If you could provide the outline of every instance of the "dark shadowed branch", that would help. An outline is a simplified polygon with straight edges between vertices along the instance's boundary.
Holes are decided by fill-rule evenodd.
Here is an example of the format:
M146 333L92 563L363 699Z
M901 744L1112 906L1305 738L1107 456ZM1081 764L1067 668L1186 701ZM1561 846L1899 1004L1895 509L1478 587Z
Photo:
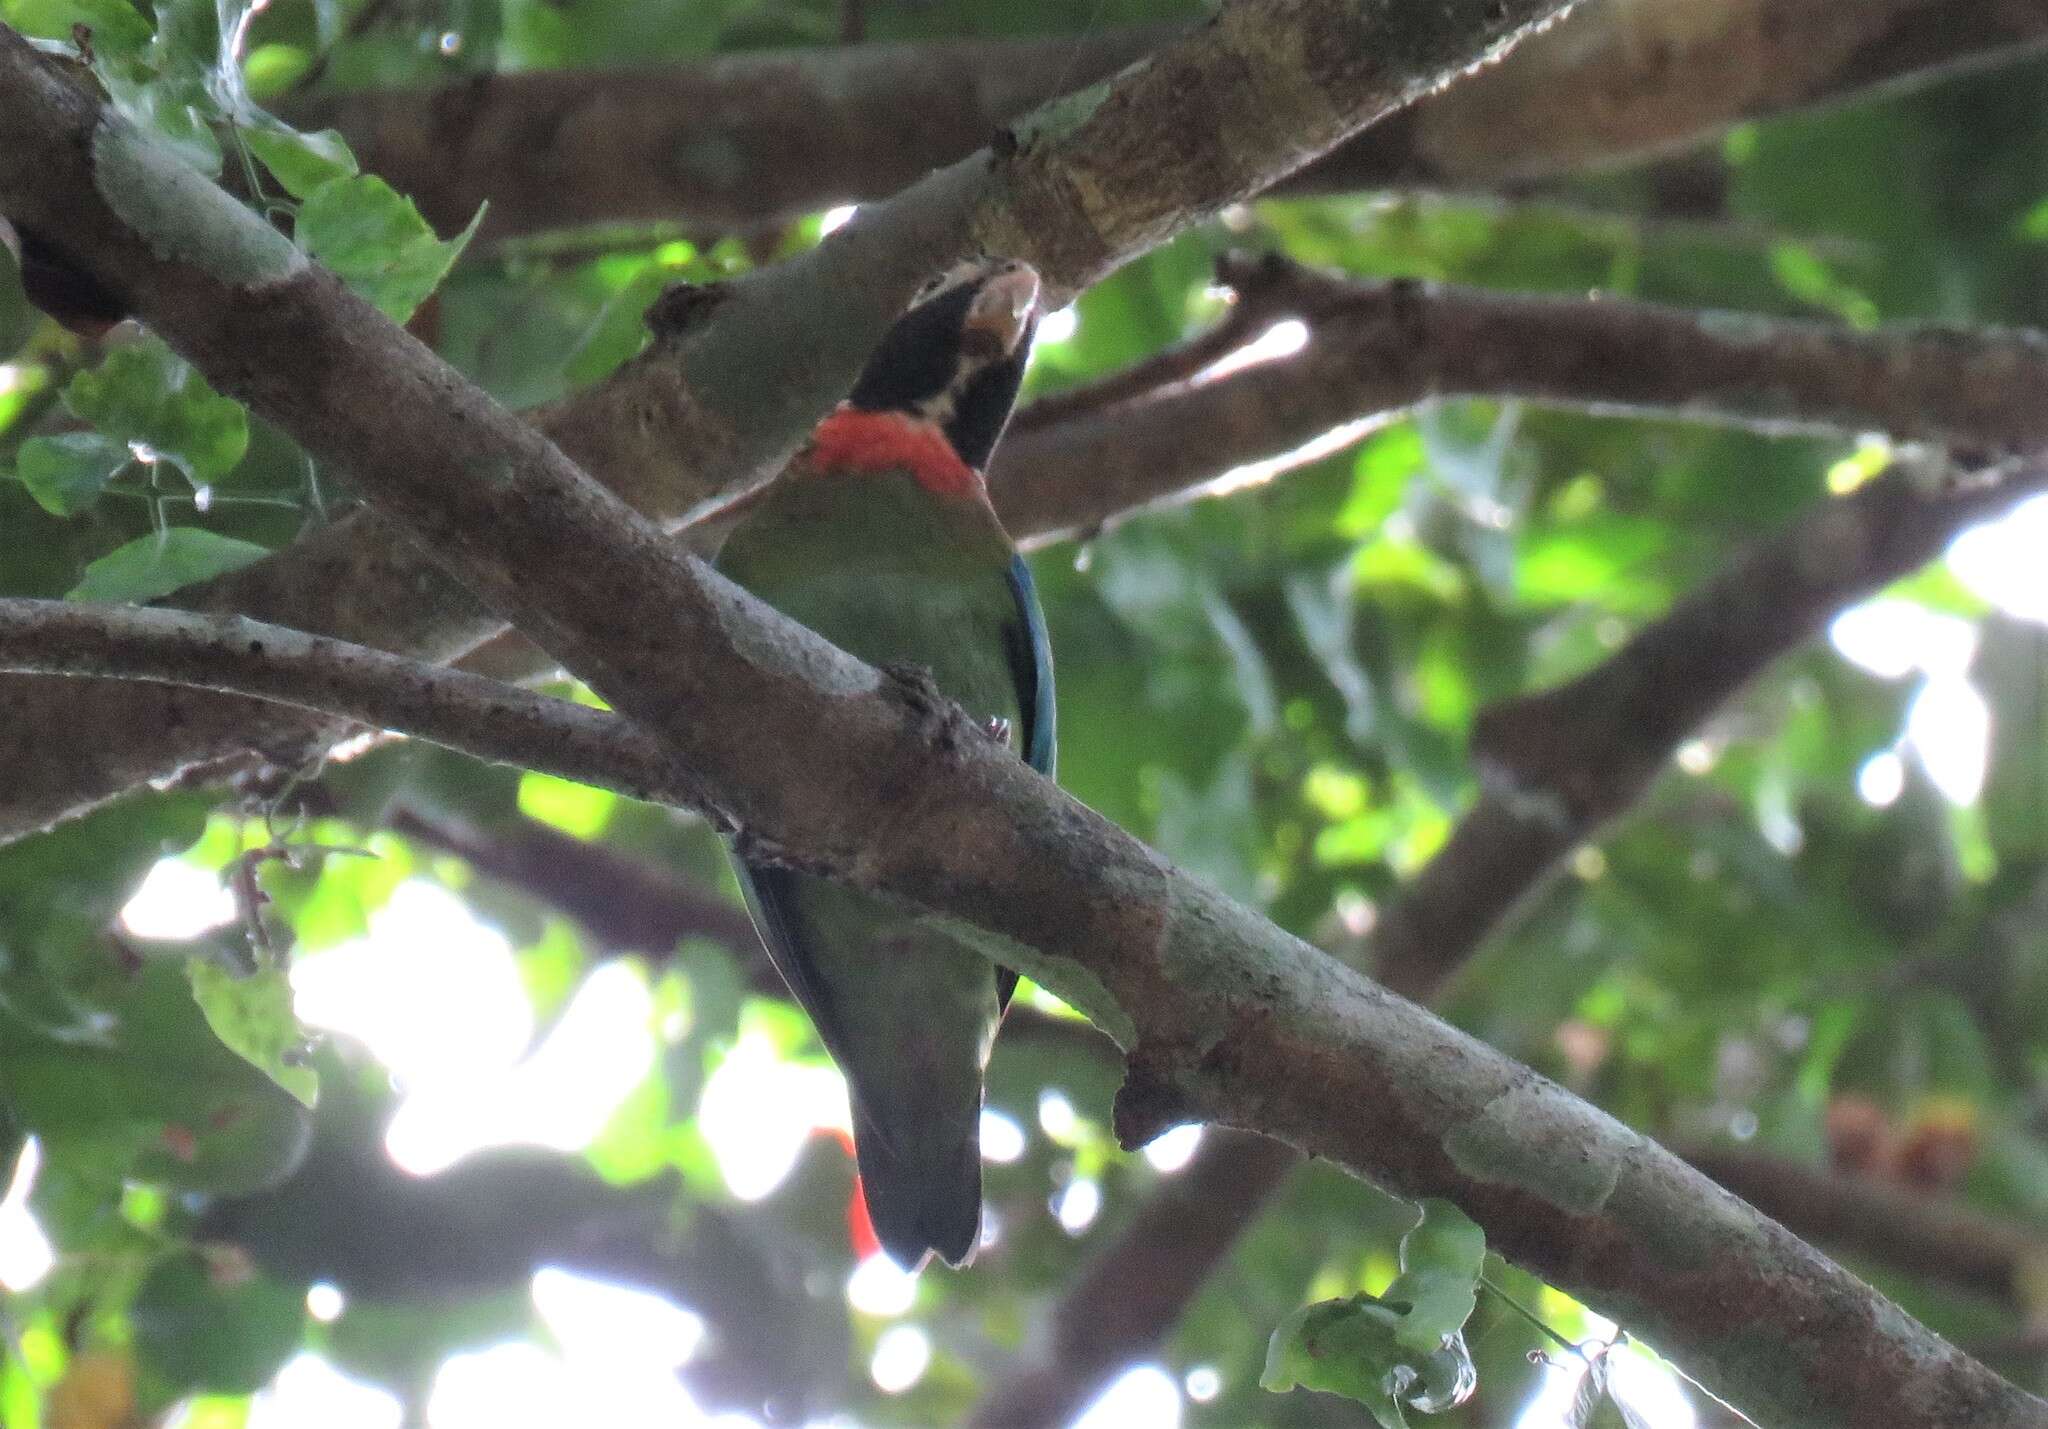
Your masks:
M387 820L394 832L464 860L473 869L575 919L603 950L668 957L685 938L705 939L723 945L742 966L766 975L755 980L772 990L778 986L766 964L752 923L741 905L700 886L687 877L592 840L577 838L524 816L486 829L401 805Z
M1788 1228L1817 1243L1966 1290L2028 1313L2034 1294L2029 1283L2048 1262L2048 1237L2036 1229L1982 1213L1954 1200L1865 1176L1828 1170L1755 1151L1718 1147L1685 1150L1686 1159L1724 1186L1761 1207Z
M1217 273L1260 323L1224 322L1230 333L1290 314L1306 321L1309 339L1299 352L1206 381L1180 376L1219 357L1206 334L1141 369L1159 379L1148 389L1114 378L1064 399L1066 419L1025 423L999 451L990 486L1009 530L1027 540L1090 529L1149 505L1184 497L1238 466L1303 446L1342 424L1392 416L1434 397L1510 397L1601 412L1657 414L1773 432L1886 433L1901 439L1957 444L1976 450L2031 451L2048 445L2048 413L2035 395L2048 388L2048 338L2033 332L1902 326L1862 332L1842 324L1688 310L1629 300L1533 297L1417 282L1366 283L1332 278L1276 257L1232 255Z
M1146 27L1023 41L964 40L795 50L620 72L515 74L468 78L439 91L353 94L299 102L290 117L309 126L338 125L368 167L415 197L440 229L456 230L487 200L486 232L503 235L602 222L661 219L711 227L768 223L841 203L873 201L982 146L991 133L1059 90L1101 80L1174 36L1173 28ZM2028 54L2048 39L2048 7L2028 0L1724 0L1711 6L1592 4L1491 71L1425 100L1285 183L1284 192L1313 193L1408 185L1484 186L1612 165L1711 139L1733 124Z

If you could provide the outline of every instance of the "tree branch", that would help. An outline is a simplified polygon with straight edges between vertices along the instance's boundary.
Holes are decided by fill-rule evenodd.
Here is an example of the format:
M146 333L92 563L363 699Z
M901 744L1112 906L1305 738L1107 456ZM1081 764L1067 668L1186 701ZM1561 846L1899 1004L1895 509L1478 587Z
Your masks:
M762 990L780 991L781 984L767 963L752 921L740 905L695 884L692 880L594 840L574 837L527 817L487 830L401 805L387 820L393 832L459 858L481 873L575 919L606 952L639 952L654 958L667 958L685 938L702 938L725 946Z
M486 233L499 236L588 223L659 219L729 228L776 221L841 203L872 201L980 147L992 132L1067 85L1095 83L1171 39L1173 27L1145 27L1035 40L883 44L719 57L668 68L481 76L436 91L355 94L304 101L287 110L296 123L340 127L365 165L413 196L439 229L459 229L487 199ZM1720 0L1709 6L1588 5L1550 35L1486 74L1426 99L1282 185L1289 194L1345 191L1401 184L1482 186L1618 164L1711 139L1734 124L2015 58L2048 42L2048 6L2027 0Z
M0 671L157 682L247 697L414 736L484 760L543 772L674 805L698 803L700 787L662 742L620 716L487 678L237 616L20 598L0 598Z
M1806 641L1831 613L1934 557L1959 530L2048 482L2045 471L1989 486L1929 494L1898 473L1881 478L1845 501L1830 501L1752 549L1587 675L1556 691L1482 715L1479 730L1525 727L1517 710L1548 700L1526 728L1586 729L1571 748L1506 774L1461 819L1443 849L1382 912L1365 954L1385 987L1430 1002L1525 900L1546 885L1567 854L1641 797L1684 737L1769 662ZM1040 1354L991 1387L976 1410L976 1423L1020 1429L1065 1424L1121 1367L1149 1353L1169 1334L1191 1300L1300 1161L1292 1151L1256 1136L1212 1135L1184 1173L1208 1188L1199 1235L1177 1252L1175 1275L1135 1307L1124 1306L1121 1285L1154 1282L1151 1267L1164 1246L1176 1246L1183 1215L1180 1192L1168 1182L1063 1295L1051 1314L1051 1334ZM1818 1223L1823 1241L1846 1230L1847 1216L1806 1214L1825 1201L1789 1190L1785 1178L1752 1173L1727 1185L1799 1231ZM1604 701L1621 691L1674 702L1660 714L1615 710ZM1934 1252L1901 1231L1907 1269L1926 1269ZM1847 1242L1889 1260L1882 1231L1872 1229ZM1717 1180L1727 1158L1692 1155L1693 1164ZM1563 788L1544 781L1561 773L1578 781L1578 811Z
M254 695L293 692L369 724L433 728L445 744L530 767L545 767L551 750L583 751L553 771L617 787L661 767L647 737L618 717L465 675L245 620L130 608L0 599L0 667L184 679ZM1184 1174L1168 1181L1060 1300L1042 1358L998 1384L977 1409L974 1423L1009 1426L1064 1423L1111 1373L1161 1339L1245 1227L1299 1161L1290 1149L1261 1137L1219 1130ZM1967 1209L1898 1188L1749 1153L1714 1149L1686 1153L1694 1165L1801 1234L2003 1300L2013 1298L2025 1267L2044 1253L2039 1237ZM684 935L724 942L772 983L748 922L739 908L597 846L530 825L509 840L403 814L393 825L569 912L611 946L664 954Z
M1717 1147L1685 1150L1690 1163L1804 1237L2000 1301L2024 1316L2030 1311L2028 1282L2048 1260L2048 1238L2031 1228L1983 1214L1966 1205L1865 1176L1835 1172L1754 1151Z
M862 44L718 56L669 67L478 75L432 91L361 92L298 100L283 111L296 125L340 128L364 166L409 195L438 230L457 231L486 203L485 240L586 223L668 221L727 230L786 220L836 204L879 199L979 149L1002 127L1068 88L1099 82L1181 34L1183 27L1151 25L1045 39Z
M1406 1196L1443 1195L1472 1213L1496 1248L1661 1345L1713 1390L1768 1417L1918 1424L2048 1422L2048 1406L1967 1359L1820 1255L1642 1137L1185 876L975 731L922 684L880 675L721 580L231 201L168 164L139 136L0 27L0 208L61 242L208 377L339 468L457 579L670 748L706 791L703 803L769 853L947 914L996 957L1052 986L1130 1049L1130 1074L1115 1119L1126 1143L1192 1115L1262 1129ZM1226 158L1218 199L1286 144L1301 156L1367 118L1334 97L1389 92L1355 9L1332 0L1233 5L1170 58L1022 136L1012 157L947 175L865 231L899 245L902 285L957 238L1064 260L1068 276L1158 237L1185 215L1168 201L1193 161ZM1412 28L1384 51L1436 72L1453 55L1467 58L1548 9L1493 0L1393 12ZM1232 127L1233 145L1124 149L1191 91ZM1151 159L1114 214L1083 210L1044 183L1064 171L1120 176ZM803 331L786 283L741 305L756 344ZM1247 72L1275 84L1273 113L1224 116L1214 88ZM769 397L751 437L814 412L810 393ZM960 196L999 172L1009 202L987 209ZM860 299L877 326L904 296L888 284ZM855 245L819 249L813 270L841 278ZM1773 1355L1749 1352L1755 1333L1771 1335ZM1052 229L1028 241L1010 222ZM725 388L761 377L725 371Z
M2021 452L2048 447L2048 415L2037 395L2048 388L2048 338L2039 333L1902 325L1861 332L1842 324L1688 310L1630 300L1533 297L1431 283L1350 281L1314 272L1276 256L1228 256L1217 274L1267 321L1292 314L1309 324L1309 340L1299 352L1209 381L1176 380L1187 363L1165 353L1151 365L1169 380L1142 396L1120 389L1114 401L1088 400L1070 420L1024 426L999 452L989 480L1005 524L1021 538L1043 538L1101 526L1121 515L1195 492L1233 467L1297 448L1345 423L1394 415L1429 399L1447 396L1511 397L1598 412L1675 416L1778 434L1887 432L1897 438ZM1198 337L1183 350L1213 362L1210 344Z
M1290 14L1300 46L1264 44L1267 4L1240 4L1112 81L1016 121L997 151L982 151L868 209L814 251L686 302L656 305L656 343L597 388L534 415L545 436L641 511L668 521L772 473L828 407L844 394L874 343L926 278L962 259L993 253L1031 261L1054 293L1073 293L1180 228L1265 185L1565 8L1569 0L1467 0L1426 10L1361 13L1337 0L1317 0ZM121 183L96 189L90 147L98 100L68 74L19 52L0 60L15 112L0 159L0 209L167 335L213 327L298 271L282 240L245 233L226 254L255 265L205 274L160 260L104 199L131 205L155 190L193 231L154 237L160 251L190 260L224 233L225 200L190 174L167 191L129 141L120 144ZM0 796L0 838L35 829L136 785L257 748L291 759L332 739L320 722L181 692L14 687L8 692L34 742L0 726L0 763L23 772ZM371 515L340 522L267 561L180 593L178 604L229 611L435 660L454 659L496 633L498 623L438 570L406 533ZM285 394L327 377L296 335L273 323L255 348L253 333L210 334L222 391ZM377 355L376 373L412 370L394 333L357 324L347 341ZM41 90L64 124L39 130L27 98Z
M1664 768L1682 740L1728 696L1779 656L1809 638L1839 609L1932 560L1961 529L2048 485L2048 468L2036 464L1998 478L1929 485L1924 470L1893 470L1843 499L1821 503L1776 539L1760 543L1585 675L1560 686L1482 711L1472 740L1482 779L1482 797L1377 931L1378 974L1396 989L1437 985L1459 966L1444 950L1470 947L1507 912L1523 890L1537 886L1571 850L1632 804Z

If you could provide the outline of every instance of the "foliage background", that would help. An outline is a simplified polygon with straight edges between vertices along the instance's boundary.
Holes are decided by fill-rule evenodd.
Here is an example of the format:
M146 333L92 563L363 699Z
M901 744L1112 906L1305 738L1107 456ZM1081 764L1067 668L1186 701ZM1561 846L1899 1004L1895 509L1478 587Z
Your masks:
M1106 1127L1117 1071L1105 1045L1043 1016L1004 1039L990 1073L990 1106L1024 1132L1022 1154L986 1172L1000 1236L971 1274L927 1273L899 1313L848 1308L850 1161L829 1129L811 1136L770 1194L742 1202L698 1099L741 1047L764 1098L811 1096L824 1054L725 919L657 949L628 953L535 880L484 876L450 844L506 848L549 827L619 855L619 901L647 874L733 902L717 841L691 818L410 746L385 746L278 792L156 792L0 852L0 1152L38 1133L28 1208L58 1258L1 1300L0 1422L54 1424L108 1380L205 1426L243 1423L248 1401L301 1348L422 1406L447 1355L526 1335L567 1357L575 1336L534 1309L533 1270L550 1262L649 1288L702 1315L708 1332L683 1381L704 1408L881 1425L952 1423L1032 1340L1062 1289L1170 1171L1116 1149ZM1939 1187L2036 1234L2048 1214L2042 689L2040 631L1940 564L1896 590L1879 642L1897 654L1891 679L1818 644L1777 665L1691 745L1651 796L1465 972L1444 1007L1456 1022L1675 1145L1732 1141L1820 1165L1847 1108L1873 1108L1901 1142L1938 1130L1962 1146ZM1876 448L1452 401L1230 496L1151 514L1034 558L1059 658L1062 783L1082 799L1295 931L1342 950L1438 845L1475 788L1464 742L1484 705L1583 671L1752 539L1884 462ZM2027 63L1844 109L1743 128L1709 151L1525 191L1269 200L1235 210L1099 284L1039 352L1032 393L1112 372L1216 320L1209 265L1226 248L1272 249L1341 271L1793 314L2039 326L2048 246L2048 69ZM424 1182L391 1171L377 1139L403 1093L374 1054L346 1036L322 1040L314 1113L224 1045L303 1075L301 1050L281 1044L277 973L249 983L186 973L249 960L235 923L174 946L116 920L160 858L223 874L276 838L349 852L255 862L286 962L350 959L450 1041L486 1021L476 989L405 982L421 941L378 963L378 910L428 883L504 938L536 1046L590 980L626 962L653 1062L582 1149L487 1148ZM0 594L145 597L282 544L351 504L346 482L209 397L148 338L83 343L34 318L7 273L0 296ZM599 66L838 42L837 4L568 0L351 5L281 0L251 19L244 68L258 100L285 92L320 55L324 87L403 87L489 70ZM594 380L638 347L640 311L664 283L728 275L817 241L819 216L768 232L645 231L510 242L463 255L414 327L505 403L530 406ZM1267 1333L1305 1300L1384 1287L1413 1211L1331 1171L1299 1172L1210 1281L1160 1353L1188 1425L1361 1423L1363 1411L1323 1396L1258 1390ZM176 0L146 15L120 0L0 0L0 19L36 34L133 35L140 103L216 66L224 14ZM1195 11L1151 0L873 2L871 39L1062 33ZM1490 1295L1469 1330L1481 1391L1446 1422L1505 1424L1558 1377L1534 1328ZM1855 1268L1966 1346L2014 1342L2031 1311L1866 1262ZM915 1325L932 1352L914 1385L885 1394L868 1371L885 1334ZM1570 1303L1496 1262L1490 1277L1568 1336L1598 1333ZM437 267L402 224L332 243ZM1985 773L1975 780L1969 689L1986 701ZM341 1287L339 1319L305 1313L314 1281ZM293 1161L310 1129L311 1152L281 1189L246 1195ZM2041 1388L2036 1349L1998 1367ZM226 1238L246 1260L191 1250Z

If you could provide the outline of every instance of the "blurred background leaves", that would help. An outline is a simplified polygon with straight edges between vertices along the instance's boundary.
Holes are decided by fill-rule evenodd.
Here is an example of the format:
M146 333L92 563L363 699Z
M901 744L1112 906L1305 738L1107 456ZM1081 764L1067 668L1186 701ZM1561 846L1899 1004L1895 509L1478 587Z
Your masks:
M816 1039L763 968L711 832L682 814L390 743L280 789L153 792L0 852L0 1162L15 1187L0 1213L0 1423L110 1425L162 1414L188 1426L331 1423L685 1422L701 1410L773 1423L951 1424L1042 1338L1049 1307L1199 1142L1192 1131L1127 1155L1107 1130L1118 1071L1107 1043L1028 987L989 1072L987 1242L972 1272L903 1278L877 1259L852 1202L843 1092ZM1966 1203L2048 1237L2048 965L2039 510L2027 509L1772 669L1692 740L1650 796L1463 972L1442 1005L1456 1022L1674 1145L1737 1145ZM1440 403L1275 478L1044 549L1034 559L1059 659L1062 782L1079 797L1289 928L1344 952L1442 842L1476 788L1464 747L1482 707L1586 670L1738 551L1852 479L1859 446L1464 401ZM1209 263L1225 247L1269 248L1337 270L1833 318L2041 325L2048 284L2048 69L2033 61L1827 112L1776 119L1655 165L1491 194L1419 191L1253 203L1125 268L1047 327L1032 394L1102 377L1216 320ZM817 242L825 215L759 232L619 231L471 247L442 240L327 139L270 126L252 107L312 77L327 89L418 86L490 71L602 66L836 43L847 15L828 0L282 0L252 11L175 0L0 0L0 19L58 43L89 24L102 77L127 109L263 198L281 222L502 400L525 406L589 385L639 349L641 309L669 282L723 277ZM349 487L130 329L83 339L34 319L0 250L0 592L143 600L288 543L351 506ZM1367 1411L1325 1396L1260 1390L1269 1332L1308 1301L1385 1292L1414 1211L1322 1168L1305 1169L1265 1209L1150 1361L1116 1381L1091 1424L1364 1424ZM1570 1423L1575 1368L1503 1299L1483 1294L1466 1334L1480 1389L1444 1423ZM1167 0L872 0L858 9L873 40L1060 33L1198 13ZM1850 1254L1913 1313L2040 1389L2040 1275L1993 1296ZM218 1039L191 991L254 957L290 983L314 1048L277 997L240 1014L273 1073L319 1071L312 1109ZM1720 1422L1651 1357L1626 1350L1603 1382L1653 1425ZM1488 1277L1568 1339L1615 1330L1497 1261Z

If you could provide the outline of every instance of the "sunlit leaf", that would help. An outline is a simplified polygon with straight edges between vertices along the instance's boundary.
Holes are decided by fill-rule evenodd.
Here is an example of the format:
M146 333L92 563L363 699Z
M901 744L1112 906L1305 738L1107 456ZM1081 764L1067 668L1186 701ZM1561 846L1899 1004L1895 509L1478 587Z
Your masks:
M1422 1220L1401 1240L1401 1273L1380 1297L1387 1303L1404 1302L1408 1308L1396 1331L1396 1340L1406 1348L1421 1351L1435 1350L1463 1328L1475 1305L1477 1281L1485 1256L1485 1232L1453 1204L1436 1197L1422 1202Z
M440 241L412 203L374 175L330 178L306 195L297 216L296 235L300 244L394 322L405 322L436 288L472 238L483 216L481 209L464 231L447 242Z
M238 1053L309 1108L315 1105L319 1087L318 1076L306 1062L307 1037L293 1010L292 989L282 967L270 966L241 976L208 959L188 959L187 970L194 996L212 1028L226 1046Z
M349 178L359 172L357 161L342 136L334 130L299 131L265 117L240 131L242 140L290 195L303 198L330 182Z
M579 838L592 838L604 831L619 803L619 796L613 791L577 783L535 771L527 771L521 775L518 793L518 808L521 813Z
M42 39L71 41L74 26L83 25L88 29L94 50L113 53L132 53L147 45L153 33L151 23L126 0L5 0L0 9L7 23L24 34Z
M260 102L284 95L305 76L313 61L313 56L297 45L273 43L252 47L244 62L245 78L251 94Z

